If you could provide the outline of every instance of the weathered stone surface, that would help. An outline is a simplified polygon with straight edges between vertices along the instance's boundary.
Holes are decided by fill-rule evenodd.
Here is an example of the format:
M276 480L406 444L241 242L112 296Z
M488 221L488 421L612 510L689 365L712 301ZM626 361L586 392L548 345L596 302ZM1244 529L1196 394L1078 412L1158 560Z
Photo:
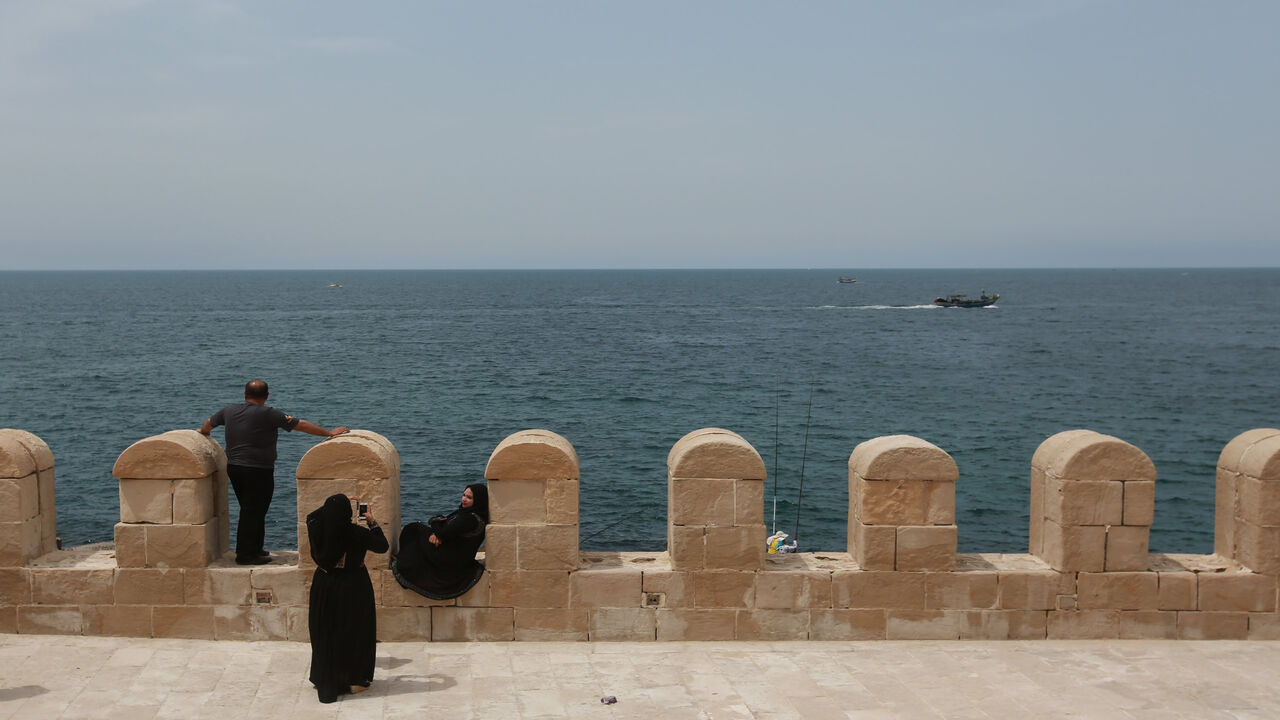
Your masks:
M926 573L866 571L837 571L832 573L833 608L842 608L924 609L926 593Z
M1158 610L1195 610L1198 606L1198 574L1193 572L1158 572Z
M221 469L225 469L225 454L216 441L193 430L186 429L171 431L137 441L123 452L116 461L112 471L113 476L119 479L173 479L206 477Z
M729 609L660 608L655 611L656 625L656 639L660 641L726 641L735 639L737 610Z
M173 507L172 482L168 479L124 479L119 482L120 518L122 522L132 523L173 524Z
M577 608L616 607L635 607L642 606L642 572L638 569L625 568L621 569L579 570L570 575L569 607Z
M1046 518L1043 527L1043 550L1038 556L1056 570L1064 571L1098 572L1105 568L1106 526L1062 526Z
M881 436L861 443L854 448L848 462L851 482L855 475L867 480L929 480L937 482L955 482L959 475L955 462L947 453L931 443L916 437L907 435Z
M574 525L561 526L545 525L519 525L517 531L518 554L517 559L517 567L521 570L574 570L578 564L578 527Z
M694 600L692 582L689 574L681 571L663 570L644 570L642 581L642 589L646 596L656 595L660 607L673 608L690 608L694 606Z
M211 640L215 639L214 632L214 608L210 606L158 606L153 608L153 636L160 637Z
M547 521L546 502L547 489L545 479L533 480L495 480L489 484L490 516L493 523L508 524L542 524Z
M1247 640L1280 640L1280 615L1273 613L1249 613L1249 619Z
M0 522L0 567L19 567L25 565L31 556L24 552L24 522Z
M691 587L695 608L746 608L754 606L755 573L727 571L714 572L709 571L689 574L688 581Z
M1240 459L1239 470L1242 475L1254 478L1266 483L1280 483L1280 434L1261 438L1243 452Z
M260 566L252 569L250 573L250 582L252 595L251 600L255 605L260 605L257 599L257 591L268 591L271 596L271 604L285 606L308 604L309 580L310 575L296 566ZM386 599L384 592L383 598L384 604Z
M113 590L114 570L108 569L56 568L58 569L31 569L30 574L33 602L38 605L73 605L80 604L109 605L114 603Z
M831 608L831 573L811 571L795 571L793 572L760 572L755 575L754 607L758 609L792 609Z
M1122 523L1125 506L1125 488L1128 483L1116 481L1097 481L1069 480L1050 476L1046 478L1044 493L1044 516L1062 525L1118 525Z
M11 429L0 430L0 478L16 479L36 474L37 470L35 459L19 438L14 435Z
M740 526L763 525L764 521L764 482L755 480L738 480L734 482L735 502L735 510L734 525Z
M1047 634L1047 612L1030 610L983 610L967 612L967 619L960 622L959 639L984 640L1031 640L1044 639Z
M181 569L156 569L123 567L116 570L113 584L114 592L114 603L121 605L180 605L184 603L184 576Z
M897 527L892 525L874 526L865 524L855 519L851 513L849 524L848 551L860 567L866 570L893 570L896 558Z
M514 610L508 607L482 608L450 607L429 607L431 615L430 627L431 641L514 641ZM410 612L416 609L403 609Z
M887 613L886 640L951 640L958 639L962 632L968 628L968 612L937 610L909 610L889 609Z
M736 514L735 493L735 480L712 478L688 478L672 477L669 482L668 522L674 525L732 527L735 523Z
M958 610L995 608L998 594L998 574L992 570L987 572L949 572L927 573L925 577L925 610Z
M0 606L7 605L20 605L31 604L32 598L30 571L25 568L0 568Z
M736 619L735 639L740 640L787 641L808 639L810 615L808 609L758 609L738 611Z
M515 640L520 641L567 642L586 641L589 637L589 627L590 611L584 608L568 609L516 608L514 616L515 628Z
M1118 438L1090 431L1084 434L1074 435L1045 469L1049 475L1069 480L1098 481L1116 480L1123 481L1156 481L1156 469L1148 456L1136 447Z
M550 524L570 524L575 525L579 524L580 482L575 478L565 479L555 478L545 479L546 495L545 499L546 513L546 522Z
M1136 612L1124 612L1119 614L1120 627L1118 636L1123 639L1174 639L1178 636L1177 625L1177 619L1178 613L1167 611L1140 611Z
M84 634L89 635L124 637L151 637L153 629L153 608L149 605L98 605L83 608L82 614L84 618Z
M172 493L172 517L175 524L202 524L214 519L217 513L215 502L215 477L212 475L204 478L194 479L178 479L173 482Z
M288 612L286 608L270 606L216 606L214 610L214 639L219 640L286 640L288 635Z
M1148 569L1149 561L1149 526L1122 526L1116 525L1107 528L1107 534L1104 567L1107 572L1128 571L1144 571Z
M1155 482L1130 481L1124 483L1124 499L1123 524L1130 526L1151 526L1154 521L1155 493Z
M485 568L492 571L501 570L513 570L517 569L518 547L518 527L514 525L490 524L486 527L485 540Z
M391 444L375 433L368 431L360 431L323 439L307 451L299 462L296 473L298 480L335 479L357 479L361 480L398 478L400 464L398 455Z
M1263 575L1245 572L1228 572L1224 573L1201 573L1199 579L1198 608L1202 611L1231 611L1274 612L1277 607L1277 577L1270 575Z
M1239 519L1235 524L1234 541L1235 545L1233 558L1242 565L1256 572L1272 574L1280 573L1280 527L1260 526Z
M1073 610L1071 611L1049 611L1047 637L1051 639L1114 639L1120 636L1120 612L1112 610Z
M1259 428L1245 431L1229 441L1220 454L1217 464L1218 468L1236 472L1240 470L1243 457L1248 450L1261 441L1280 436L1280 429L1272 428Z
M765 543L767 531L763 525L733 527L707 527L705 538L705 568L709 570L756 570L762 567L767 550Z
M668 548L673 568L690 571L701 570L706 567L706 528L701 526L681 526L668 524Z
M1053 610L1057 608L1057 596L1064 594L1075 594L1074 575L1048 571L1027 571L1002 571L998 573L998 608L1010 610Z
M80 605L64 606L51 606L29 605L17 607L17 632L25 634L80 635L84 633L84 617Z
M26 450L35 466L36 471L52 470L55 464L53 454L47 444L40 438L34 434L20 429L5 428L0 430L0 438L5 438L15 441ZM0 477L16 477L1 470ZM4 467L5 461L0 460L0 467ZM0 439L0 446L4 445L5 441Z
M434 608L422 607L378 607L377 612L377 639L382 642L422 642L435 639L432 635L432 612Z
M492 604L496 607L543 608L564 608L569 606L570 592L570 576L567 570L535 571L523 570L519 571L492 571L488 573L491 577L490 591Z
M1280 526L1280 482L1264 481L1244 474L1238 478L1235 485L1236 499L1236 516L1245 521L1260 526Z
M935 525L933 526L903 526L897 528L895 569L899 571L945 571L954 568L958 534L957 526L947 526Z
M37 516L39 512L39 498L38 475L34 473L22 478L0 478L0 522L22 522Z
M147 566L146 555L146 529L144 525L124 523L117 523L114 527L114 547L116 560L119 567L143 567Z
M1157 573L1139 572L1115 572L1095 573L1081 572L1077 577L1078 607L1083 610L1098 609L1121 610L1156 610L1158 606L1158 577Z
M519 480L557 478L566 479L579 477L579 462L575 449L565 438L551 431L534 429L517 432L502 440L492 453L485 470L485 478L492 480Z
M854 499L854 515L860 522L871 525L945 525L954 523L955 483L926 480L869 480L856 475L853 483Z
M886 638L887 618L886 610L880 609L852 609L836 608L827 610L815 609L810 611L810 628L809 639L814 640L847 641L882 640Z
M184 572L184 600L186 605L251 605L253 601L250 567L235 567L229 568L190 569Z
M1178 638L1186 640L1239 640L1248 638L1249 614L1244 612L1178 612Z
M593 641L645 641L654 640L656 636L656 609L648 608L599 608L591 611L589 633L589 639Z
M746 440L736 433L718 428L705 428L688 434L675 443L668 455L668 478L715 478L764 480L767 474L763 461L756 450Z
M1235 525L1236 487L1239 477L1237 472L1218 467L1216 471L1215 502L1214 517L1215 521L1214 548L1215 554L1228 558L1234 558L1236 553Z
M217 557L217 528L212 522L198 525L145 525L147 567L170 567L193 568L205 567Z

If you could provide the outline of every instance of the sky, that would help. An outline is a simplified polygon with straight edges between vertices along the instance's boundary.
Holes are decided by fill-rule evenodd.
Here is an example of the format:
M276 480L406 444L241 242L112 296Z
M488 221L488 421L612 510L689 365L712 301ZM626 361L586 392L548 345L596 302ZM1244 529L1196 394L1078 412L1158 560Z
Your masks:
M1163 0L839 1L336 2L324 0L0 0L0 270L93 269L1280 267L1280 54L1274 49L1280 2Z

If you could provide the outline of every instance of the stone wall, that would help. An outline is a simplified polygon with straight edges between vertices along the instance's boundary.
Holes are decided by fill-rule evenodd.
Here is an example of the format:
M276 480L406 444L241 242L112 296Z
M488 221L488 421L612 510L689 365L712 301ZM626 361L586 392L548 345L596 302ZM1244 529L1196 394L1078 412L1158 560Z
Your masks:
M579 551L579 467L576 451L565 438L542 429L519 432L497 444L486 469L492 506L481 582L459 599L436 603L399 587L384 556L369 556L382 640L790 640L1114 638L1280 639L1277 595L1280 572L1280 429L1250 430L1224 448L1217 466L1215 553L1210 555L1151 554L1147 548L1157 486L1155 466L1141 450L1122 440L1083 429L1048 437L1032 457L1028 554L958 554L954 494L961 473L947 452L917 437L891 435L862 442L849 455L848 552L765 554L764 463L751 445L732 431L710 427L685 435L668 454L668 553ZM399 457L389 440L366 430L319 442L297 467L299 551L275 551L270 566L237 567L230 553L225 456L216 442L189 430L173 431L132 444L116 461L121 511L114 547L55 550L53 455L41 440L24 431L0 429L0 632L236 639L306 639L307 593L314 569L307 550L304 516L335 491L368 499L393 537L401 523Z

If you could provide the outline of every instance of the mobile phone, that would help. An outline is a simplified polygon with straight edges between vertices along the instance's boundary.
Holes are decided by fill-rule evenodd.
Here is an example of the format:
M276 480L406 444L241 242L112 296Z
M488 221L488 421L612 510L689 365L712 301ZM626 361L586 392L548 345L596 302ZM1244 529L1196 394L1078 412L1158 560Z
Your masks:
M368 512L369 508L369 504L366 502L358 502L357 509L357 513L358 517L362 517Z

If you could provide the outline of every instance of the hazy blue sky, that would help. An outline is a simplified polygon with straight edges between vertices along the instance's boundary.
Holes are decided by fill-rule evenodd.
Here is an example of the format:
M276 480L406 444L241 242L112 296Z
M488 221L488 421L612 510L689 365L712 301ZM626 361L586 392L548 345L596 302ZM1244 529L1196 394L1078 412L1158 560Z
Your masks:
M0 269L111 268L928 267L1280 266L1280 3L1239 1L769 2L423 2L0 0Z

